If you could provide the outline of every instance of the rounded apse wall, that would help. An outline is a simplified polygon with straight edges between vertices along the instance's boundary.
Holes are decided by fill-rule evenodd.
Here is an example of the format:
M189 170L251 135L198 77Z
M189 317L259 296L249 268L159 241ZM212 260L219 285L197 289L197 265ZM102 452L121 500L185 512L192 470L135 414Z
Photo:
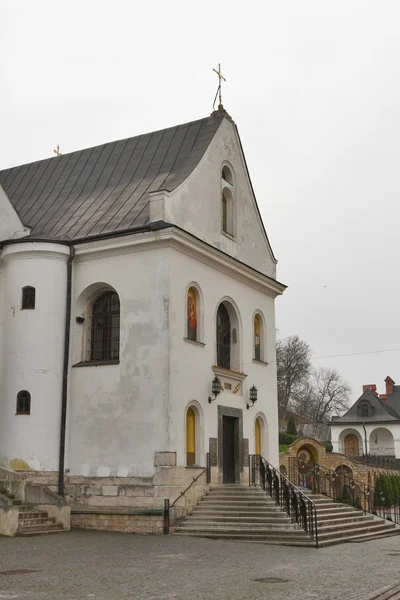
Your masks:
M41 242L9 244L2 251L3 326L2 402L0 408L0 459L10 467L15 469L58 470L60 430L65 317L66 303L68 247L60 244ZM21 389L30 393L30 412L17 413L17 396ZM23 308L23 289L27 286L34 288L34 308L30 299L29 308Z

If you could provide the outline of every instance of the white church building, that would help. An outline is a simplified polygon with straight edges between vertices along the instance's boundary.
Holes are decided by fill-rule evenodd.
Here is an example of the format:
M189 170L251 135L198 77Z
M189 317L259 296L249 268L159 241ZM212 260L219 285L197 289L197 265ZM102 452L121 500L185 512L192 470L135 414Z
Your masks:
M215 483L245 483L249 453L260 453L272 464L279 467L274 300L286 287L277 281L275 260L258 208L236 125L222 107L208 118L0 171L0 465L36 482L44 476L63 493L66 485L71 503L110 506L130 504L120 498L124 483L146 483L150 490L158 473L171 469L182 486L195 467L204 467L209 453ZM152 492L142 506L152 506Z

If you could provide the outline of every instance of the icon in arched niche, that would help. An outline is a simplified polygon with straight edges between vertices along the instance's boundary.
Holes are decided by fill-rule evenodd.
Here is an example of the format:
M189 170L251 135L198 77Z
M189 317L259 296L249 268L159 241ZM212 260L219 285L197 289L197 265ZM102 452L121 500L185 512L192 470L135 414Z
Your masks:
M196 292L194 288L190 287L187 294L187 338L190 340L197 341L197 303Z
M297 456L298 476L298 484L303 487L313 489L315 460L309 448L305 447L301 447L298 452Z

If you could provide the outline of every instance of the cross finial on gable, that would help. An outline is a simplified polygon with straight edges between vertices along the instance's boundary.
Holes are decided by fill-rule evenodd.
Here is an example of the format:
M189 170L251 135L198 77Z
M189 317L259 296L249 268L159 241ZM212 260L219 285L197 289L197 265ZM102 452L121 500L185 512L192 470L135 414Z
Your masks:
M57 157L61 157L62 155L62 153L60 151L60 147L58 144L55 150L54 148L53 151L57 156Z
M218 65L218 69L217 71L214 67L213 71L218 75L218 86L216 94L214 99L213 106L213 110L215 110L215 103L218 95L219 99L219 103L218 108L219 110L223 110L222 99L222 81L226 82L226 80L224 76L223 78L220 62Z

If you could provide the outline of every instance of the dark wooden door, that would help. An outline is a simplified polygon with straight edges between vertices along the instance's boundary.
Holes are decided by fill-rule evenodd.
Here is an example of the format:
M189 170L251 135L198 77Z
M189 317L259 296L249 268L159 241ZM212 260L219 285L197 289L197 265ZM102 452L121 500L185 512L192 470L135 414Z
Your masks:
M223 483L235 483L235 418L224 416L223 419Z

